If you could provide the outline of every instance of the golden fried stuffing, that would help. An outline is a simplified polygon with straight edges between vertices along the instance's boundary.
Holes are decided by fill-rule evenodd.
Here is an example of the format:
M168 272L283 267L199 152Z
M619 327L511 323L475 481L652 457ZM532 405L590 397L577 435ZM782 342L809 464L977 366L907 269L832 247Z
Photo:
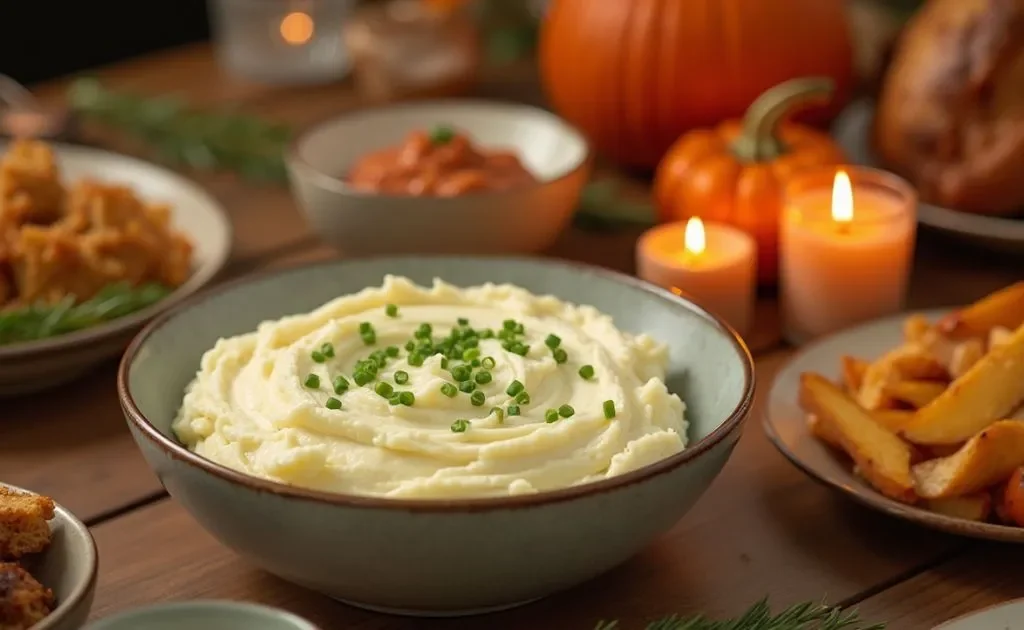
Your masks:
M14 563L0 563L0 630L29 630L53 611L55 599L51 589L45 587L19 565Z
M70 295L79 301L87 300L108 285L124 282L134 285L150 281L176 288L188 278L193 246L170 225L170 208L143 202L129 187L85 179L66 187L62 184L52 149L43 142L22 140L14 143L0 162L0 309L39 303L54 303Z
M51 531L48 523L54 516L54 502L48 497L17 492L0 485L0 560L8 560L19 559L27 554L38 553L46 549L51 539Z

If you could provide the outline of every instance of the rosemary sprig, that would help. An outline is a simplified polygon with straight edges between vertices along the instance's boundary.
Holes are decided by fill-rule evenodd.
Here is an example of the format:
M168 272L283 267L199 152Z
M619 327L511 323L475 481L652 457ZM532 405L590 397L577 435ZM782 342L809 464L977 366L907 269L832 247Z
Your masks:
M652 622L646 626L646 630L884 630L885 624L868 625L861 621L855 610L844 610L823 604L809 602L795 605L774 616L766 598L758 602L738 618L721 621L712 620L700 615L686 618L674 615ZM621 630L617 621L597 623L595 630Z
M168 287L154 283L133 287L124 282L107 286L89 300L76 304L73 296L68 296L54 305L35 305L8 311L0 311L0 345L43 339L88 328L140 310L153 304L167 296L172 291Z
M236 172L250 179L279 182L285 181L284 152L292 131L285 125L272 123L261 118L227 110L213 111L187 107L181 100L170 96L148 97L108 89L95 79L84 78L73 82L68 96L71 109L86 119L92 119L142 141L165 161L201 170L224 170Z

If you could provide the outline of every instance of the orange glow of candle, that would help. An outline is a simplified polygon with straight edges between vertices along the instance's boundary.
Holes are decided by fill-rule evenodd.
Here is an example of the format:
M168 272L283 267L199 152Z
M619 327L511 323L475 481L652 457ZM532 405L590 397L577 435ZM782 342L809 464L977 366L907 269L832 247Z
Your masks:
M831 214L832 218L837 224L844 225L849 223L853 220L854 214L854 207L852 185L851 181L847 173L840 169L835 175L832 191Z
M309 42L313 35L315 27L314 22L311 16L301 11L294 11L287 14L282 20L280 26L280 34L283 40L287 43L294 46L300 46Z
M687 222L684 233L684 249L685 255L689 258L696 258L703 254L706 249L706 238L704 225L702 220L698 217L692 217Z

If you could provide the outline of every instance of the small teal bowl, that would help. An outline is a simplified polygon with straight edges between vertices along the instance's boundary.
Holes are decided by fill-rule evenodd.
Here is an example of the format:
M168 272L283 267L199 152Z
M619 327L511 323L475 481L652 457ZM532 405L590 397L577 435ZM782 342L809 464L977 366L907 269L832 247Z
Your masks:
M197 296L157 319L135 338L122 360L118 378L119 397L135 441L166 488L212 535L247 559L281 577L355 605L388 612L438 616L481 612L514 606L576 585L619 565L673 525L690 509L727 462L751 407L754 391L754 364L744 344L728 326L689 301L625 275L578 264L524 258L410 257L339 261L248 278ZM671 360L666 384L688 404L689 446L680 453L624 475L553 491L510 497L449 500L408 500L335 494L297 488L241 474L193 454L178 443L170 430L186 386L196 373L202 354L220 338L253 331L261 321L309 311L337 296L380 285L385 274L403 275L423 285L437 277L460 286L507 282L578 304L589 304L612 316L620 329L636 333L645 332L669 345Z
M273 608L240 602L208 600L162 604L129 611L94 622L83 630L179 630L183 629L206 630L319 630L316 626L293 614Z

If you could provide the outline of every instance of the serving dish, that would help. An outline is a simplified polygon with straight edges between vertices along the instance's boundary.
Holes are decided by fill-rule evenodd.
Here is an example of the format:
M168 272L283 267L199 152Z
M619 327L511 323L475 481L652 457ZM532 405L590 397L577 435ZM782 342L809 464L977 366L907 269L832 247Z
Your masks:
M270 607L241 602L210 600L196 600L196 601L165 603L128 611L96 621L88 625L85 630L178 630L182 628L195 628L205 630L319 630L316 626L291 613Z
M1024 218L1011 218L988 216L964 212L927 203L921 202L918 208L918 219L920 224L996 251L1019 254L1024 252ZM850 104L833 123L833 135L852 163L885 169L870 146L870 133L873 117L873 102L867 99L861 99Z
M87 527L65 508L55 503L54 517L50 522L52 537L50 545L40 554L25 558L21 563L26 570L42 584L53 591L57 606L43 621L35 625L33 630L78 630L85 622L92 606L98 574L98 556L95 543ZM31 492L8 484L0 484L9 489L25 493Z
M1009 542L1024 542L1024 528L953 517L888 498L872 487L856 474L849 460L814 436L808 426L807 414L800 404L801 374L810 372L837 378L842 357L848 355L873 359L884 355L903 342L906 315L898 315L861 325L817 341L802 348L778 374L769 392L763 424L768 437L784 456L811 477L874 509L919 525L963 536ZM948 314L950 310L931 310L920 313L927 319L935 321Z
M939 625L933 630L1008 630L1018 628L1024 628L1024 599L1018 599L972 612Z
M141 310L95 326L55 337L0 346L0 396L22 394L56 386L78 376L99 362L119 354L145 321L208 283L227 261L231 245L231 226L220 204L197 185L170 171L140 160L92 148L53 144L64 177L70 180L87 177L101 181L129 185L145 199L170 204L173 224L193 243L193 272L186 282L160 301ZM5 145L0 144L0 152L7 150Z
M487 611L517 605L578 584L621 563L682 517L714 479L729 457L751 405L754 386L753 365L748 351L732 330L689 301L629 277L584 265L522 258L402 257L333 262L249 278L192 298L152 322L134 341L123 358L118 380L119 397L138 447L170 493L217 539L257 565L288 580L362 607L409 614L446 615ZM438 277L461 287L502 281L605 311L623 331L646 332L669 345L668 387L687 401L690 445L680 453L635 471L596 482L548 492L510 497L451 500L404 500L323 493L290 487L240 474L197 456L178 444L171 430L185 387L195 374L200 357L219 338L252 330L262 321L309 310L334 297L379 284L385 274L403 275L422 285Z
M551 245L570 220L592 165L587 142L577 130L547 111L524 105L472 100L442 100L402 104L363 110L330 119L311 128L295 140L286 157L292 190L314 233L346 256L423 253L505 254L537 252ZM344 180L347 173L365 155L399 143L410 133L440 126L456 127L483 149L507 149L515 153L539 181L504 191L474 193L451 197L425 197L374 194L355 190Z

